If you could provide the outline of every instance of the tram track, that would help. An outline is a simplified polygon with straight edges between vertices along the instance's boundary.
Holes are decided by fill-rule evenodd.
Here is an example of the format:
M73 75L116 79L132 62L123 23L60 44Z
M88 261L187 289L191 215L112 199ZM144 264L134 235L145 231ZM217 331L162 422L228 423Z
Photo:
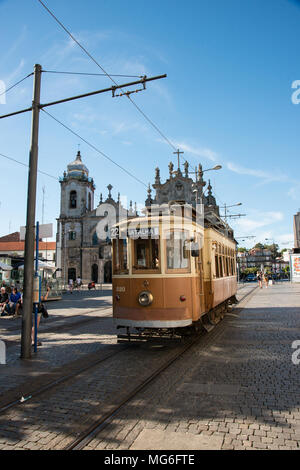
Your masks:
M219 328L214 329L212 333L208 333L204 336L200 334L195 337L185 345L175 355L159 368L150 375L140 384L136 387L115 407L95 422L84 432L80 435L72 442L65 447L64 450L83 450L105 427L109 425L119 412L134 398L149 385L153 383L156 379L174 363L178 360L189 350L200 341L202 340L201 349L206 347L216 340L216 337L222 335L226 327L226 322L220 322L217 326ZM246 299L255 293L257 286L255 286L251 291L246 293L239 301L235 309L239 308L238 306ZM241 311L244 308L240 306Z
M49 317L50 317L48 321L47 320L48 325L45 324L45 327L48 326L48 327L54 325L54 327L57 322L61 322L61 321L70 319L71 320L75 318L82 318L83 315L89 315L93 313L105 310L111 310L112 306L104 306L106 307L95 308L97 309L90 310L82 314L74 315L67 316L61 317L57 315L57 318L51 319L51 312L50 310ZM6 329L5 332L9 332L20 331L22 325L18 324L13 326ZM42 327L42 331L48 331L48 328L43 328ZM60 326L58 325L57 329ZM72 324L76 324L75 322Z
M169 359L156 370L153 372L132 390L115 406L105 414L98 418L84 431L74 440L65 447L65 450L79 450L83 448L98 434L107 426L116 415L119 412L134 398L149 385L154 382L157 378L175 362L179 359L190 349L200 341L202 340L201 348L204 348L213 342L216 336L222 333L227 323L222 320L211 333L197 335L187 342ZM61 385L65 384L73 379L79 378L79 376L87 372L131 348L133 344L123 345L117 345L118 351L108 354L70 372L70 373L61 375L53 380L49 381L26 394L22 401L18 398L4 404L0 407L0 416L13 408L21 406L26 406L26 403L32 403L33 400L43 395ZM234 309L244 308L240 305L244 300L256 291L257 286L242 297Z
M102 320L110 317L108 316L94 317L82 318L82 314L77 316L81 319L75 322L73 320L70 324L56 325L52 329L52 324L47 327L49 328L41 328L39 331L39 335L48 334L50 335L62 332L71 331L75 328L81 326L97 321ZM15 339L8 336L4 338L8 349L9 348L18 344L19 344L19 340ZM101 311L103 313L107 312L107 313L111 312L111 307L106 307L102 309L96 309L87 313L90 314ZM69 318L75 318L75 315ZM16 331L20 331L19 327ZM61 321L62 319L57 320ZM11 335L14 336L16 335Z
M5 404L0 407L0 415L10 409L14 407L19 406L26 402L35 398L49 391L53 388L68 381L93 368L119 354L129 347L127 346L120 346L120 350L111 354L109 354L86 365L68 374L60 376L60 377L47 383L44 385L26 394L22 402L19 397L19 399L14 400Z

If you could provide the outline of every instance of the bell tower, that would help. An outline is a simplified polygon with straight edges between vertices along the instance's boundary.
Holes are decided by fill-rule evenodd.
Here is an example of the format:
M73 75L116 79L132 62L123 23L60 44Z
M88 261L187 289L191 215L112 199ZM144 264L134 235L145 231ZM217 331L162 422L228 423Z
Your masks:
M69 164L60 181L61 189L60 215L57 221L57 265L61 270L61 276L66 283L71 279L75 279L82 276L81 247L83 236L83 220L85 215L94 210L94 195L95 187L93 179L89 177L89 172L86 166L83 164L80 151L78 151L75 160Z
M80 151L78 151L76 159L68 165L67 172L64 172L63 178L60 179L61 189L61 199L60 218L75 218L80 217L88 211L94 210L94 194L95 186L92 178L89 178L89 171L82 161Z

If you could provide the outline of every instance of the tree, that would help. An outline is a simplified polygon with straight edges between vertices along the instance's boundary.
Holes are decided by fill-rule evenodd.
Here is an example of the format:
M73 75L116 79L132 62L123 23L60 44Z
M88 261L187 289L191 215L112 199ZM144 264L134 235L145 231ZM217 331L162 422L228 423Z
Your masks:
M262 243L258 243L253 247L255 248L262 249L260 250L264 249L265 245L262 244Z

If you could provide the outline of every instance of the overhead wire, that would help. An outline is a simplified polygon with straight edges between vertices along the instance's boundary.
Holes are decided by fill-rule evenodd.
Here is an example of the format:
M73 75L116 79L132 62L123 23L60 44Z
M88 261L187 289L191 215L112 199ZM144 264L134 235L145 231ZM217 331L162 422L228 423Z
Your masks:
M44 109L42 107L41 109L42 111L51 118L78 138L91 148L102 156L113 164L124 172L129 176L144 186L147 187L147 186L143 181L138 178L132 173L116 162L113 159L103 152L96 147L87 140L73 130L57 118Z
M91 76L108 76L104 73L100 74L101 73L96 73L82 72L62 71L43 70L41 71L45 73L58 74L76 75ZM112 77L134 78L143 78L143 75L134 75L116 74L111 74Z
M13 85L6 89L1 93L0 92L0 96L1 96L7 93L21 83L28 78L33 75L33 72L27 75L23 78L17 82Z
M19 164L25 167L29 168L29 165L25 163L8 156L4 154L0 153L0 156L14 162ZM59 181L60 180L56 177L52 175L41 170L38 170L38 172L44 175L56 180L57 181Z
M81 49L102 71L114 84L118 86L118 84L112 77L101 65L87 50L74 36L64 25L54 14L46 5L42 0L37 0L52 17L71 38ZM177 150L173 144L164 134L153 122L141 109L133 100L130 96L127 96L130 101L135 107L143 116L148 122L174 150Z

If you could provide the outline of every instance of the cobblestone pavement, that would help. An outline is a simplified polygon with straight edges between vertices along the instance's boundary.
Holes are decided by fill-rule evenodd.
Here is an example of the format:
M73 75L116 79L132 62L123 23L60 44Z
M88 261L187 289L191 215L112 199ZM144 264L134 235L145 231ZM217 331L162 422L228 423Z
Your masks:
M225 317L225 327L218 332L207 348L197 345L166 371L160 379L126 407L86 448L91 449L153 449L153 445L163 441L162 449L174 448L172 442L178 445L177 449L188 449L190 440L194 448L237 449L300 449L300 366L292 363L292 342L300 339L300 286L288 284L278 284L256 292L241 312L235 312Z
M279 284L250 296L244 311L234 310L208 335L165 371L156 381L118 413L112 422L88 445L87 449L123 449L154 448L157 442L164 442L165 448L188 448L187 442L195 448L249 449L296 449L300 440L300 366L293 365L291 343L300 339L299 301L300 287L287 284ZM117 344L111 318L103 311L94 322L75 327L71 330L51 333L50 326L43 339L43 346L34 360L24 366L15 354L7 366L0 366L1 391L3 384L11 391L1 394L6 400L24 381L24 373L29 372L33 388L43 376L59 371L77 362L87 362L93 357L101 358L112 353L117 353L102 363L54 389L7 411L0 415L0 449L62 449L95 419L109 409L168 358L174 354L175 346L158 349L148 346L128 348ZM251 287L247 286L239 292L243 296Z
M0 339L5 341L7 347L6 358L7 364L0 367L0 406L9 397L14 398L26 394L26 390L32 388L32 381L36 380L41 385L45 380L49 380L48 376L52 371L54 375L66 366L75 363L88 355L93 355L116 344L115 329L112 324L111 317L111 290L108 286L104 291L87 291L68 293L64 295L61 301L48 302L47 307L49 314L49 318L41 321L38 336L39 341L42 341L42 347L38 348L37 354L32 353L32 359L28 361L20 360L20 346L21 318L12 321L11 317L0 317Z

